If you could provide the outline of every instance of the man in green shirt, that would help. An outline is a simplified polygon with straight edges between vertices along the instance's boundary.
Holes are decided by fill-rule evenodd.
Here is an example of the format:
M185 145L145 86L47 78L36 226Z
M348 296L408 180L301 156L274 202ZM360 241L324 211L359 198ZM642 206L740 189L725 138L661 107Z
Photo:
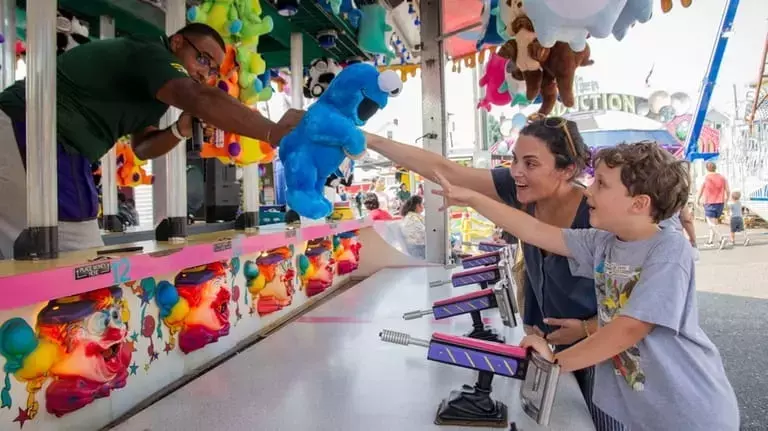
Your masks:
M57 60L57 145L58 167L59 251L68 251L103 245L97 223L98 197L90 166L107 153L119 137L130 134L136 157L146 160L162 156L192 134L192 118L196 117L218 128L276 145L298 120L297 116L288 115L277 125L219 89L205 85L207 78L217 75L225 54L225 44L218 32L203 24L193 23L169 37L124 37L95 41L75 48L60 55ZM0 208L0 258L13 258L13 243L26 226L26 124L25 80L21 80L5 89L0 95L0 194L5 202ZM158 129L158 122L170 105L184 111L176 123L165 129Z

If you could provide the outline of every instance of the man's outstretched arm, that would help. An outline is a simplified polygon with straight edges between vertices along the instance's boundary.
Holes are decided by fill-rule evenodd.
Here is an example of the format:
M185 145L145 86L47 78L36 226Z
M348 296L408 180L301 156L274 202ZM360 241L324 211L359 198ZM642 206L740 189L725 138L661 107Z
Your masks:
M219 129L267 142L276 147L282 138L294 124L279 124L270 120L219 89L199 83L190 78L177 78L167 82L157 91L156 98L162 102L180 109L210 124Z

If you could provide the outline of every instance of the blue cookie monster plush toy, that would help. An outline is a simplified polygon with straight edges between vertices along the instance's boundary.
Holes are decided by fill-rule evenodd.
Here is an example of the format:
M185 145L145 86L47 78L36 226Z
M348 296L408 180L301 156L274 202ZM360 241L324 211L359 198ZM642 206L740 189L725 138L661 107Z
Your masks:
M389 97L397 96L402 91L402 84L397 74L392 71L379 72L374 66L364 63L358 63L346 67L333 79L327 89L307 111L298 126L281 140L279 148L279 157L284 166L287 190L286 195L287 204L300 215L314 219L322 218L332 213L332 204L324 196L324 186L329 175L336 171L346 156L354 159L362 157L366 149L365 136L359 128L380 109L387 105Z

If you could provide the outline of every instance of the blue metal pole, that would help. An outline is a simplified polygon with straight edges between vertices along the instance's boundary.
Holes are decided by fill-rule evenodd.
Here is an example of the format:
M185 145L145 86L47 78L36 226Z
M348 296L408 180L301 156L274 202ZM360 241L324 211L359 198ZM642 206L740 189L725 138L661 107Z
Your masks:
M725 6L718 35L716 39L707 72L701 90L699 99L685 146L686 150L685 155L687 160L692 160L697 157L697 145L707 112L710 100L716 81L733 24L737 9L739 4L739 0L728 0Z

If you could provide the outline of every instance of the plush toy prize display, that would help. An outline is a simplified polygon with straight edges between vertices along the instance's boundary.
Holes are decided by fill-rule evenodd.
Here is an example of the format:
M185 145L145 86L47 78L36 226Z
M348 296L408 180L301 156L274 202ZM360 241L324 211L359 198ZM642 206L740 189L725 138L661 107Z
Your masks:
M314 104L309 107L298 126L281 140L279 148L279 157L284 166L287 190L286 195L287 204L300 215L314 219L324 218L332 212L332 203L323 196L326 179L337 170L345 157L360 158L366 150L365 136L359 128L379 110L385 108L389 98L399 95L403 86L396 72L390 71L379 72L374 66L364 63L349 65L340 72Z

